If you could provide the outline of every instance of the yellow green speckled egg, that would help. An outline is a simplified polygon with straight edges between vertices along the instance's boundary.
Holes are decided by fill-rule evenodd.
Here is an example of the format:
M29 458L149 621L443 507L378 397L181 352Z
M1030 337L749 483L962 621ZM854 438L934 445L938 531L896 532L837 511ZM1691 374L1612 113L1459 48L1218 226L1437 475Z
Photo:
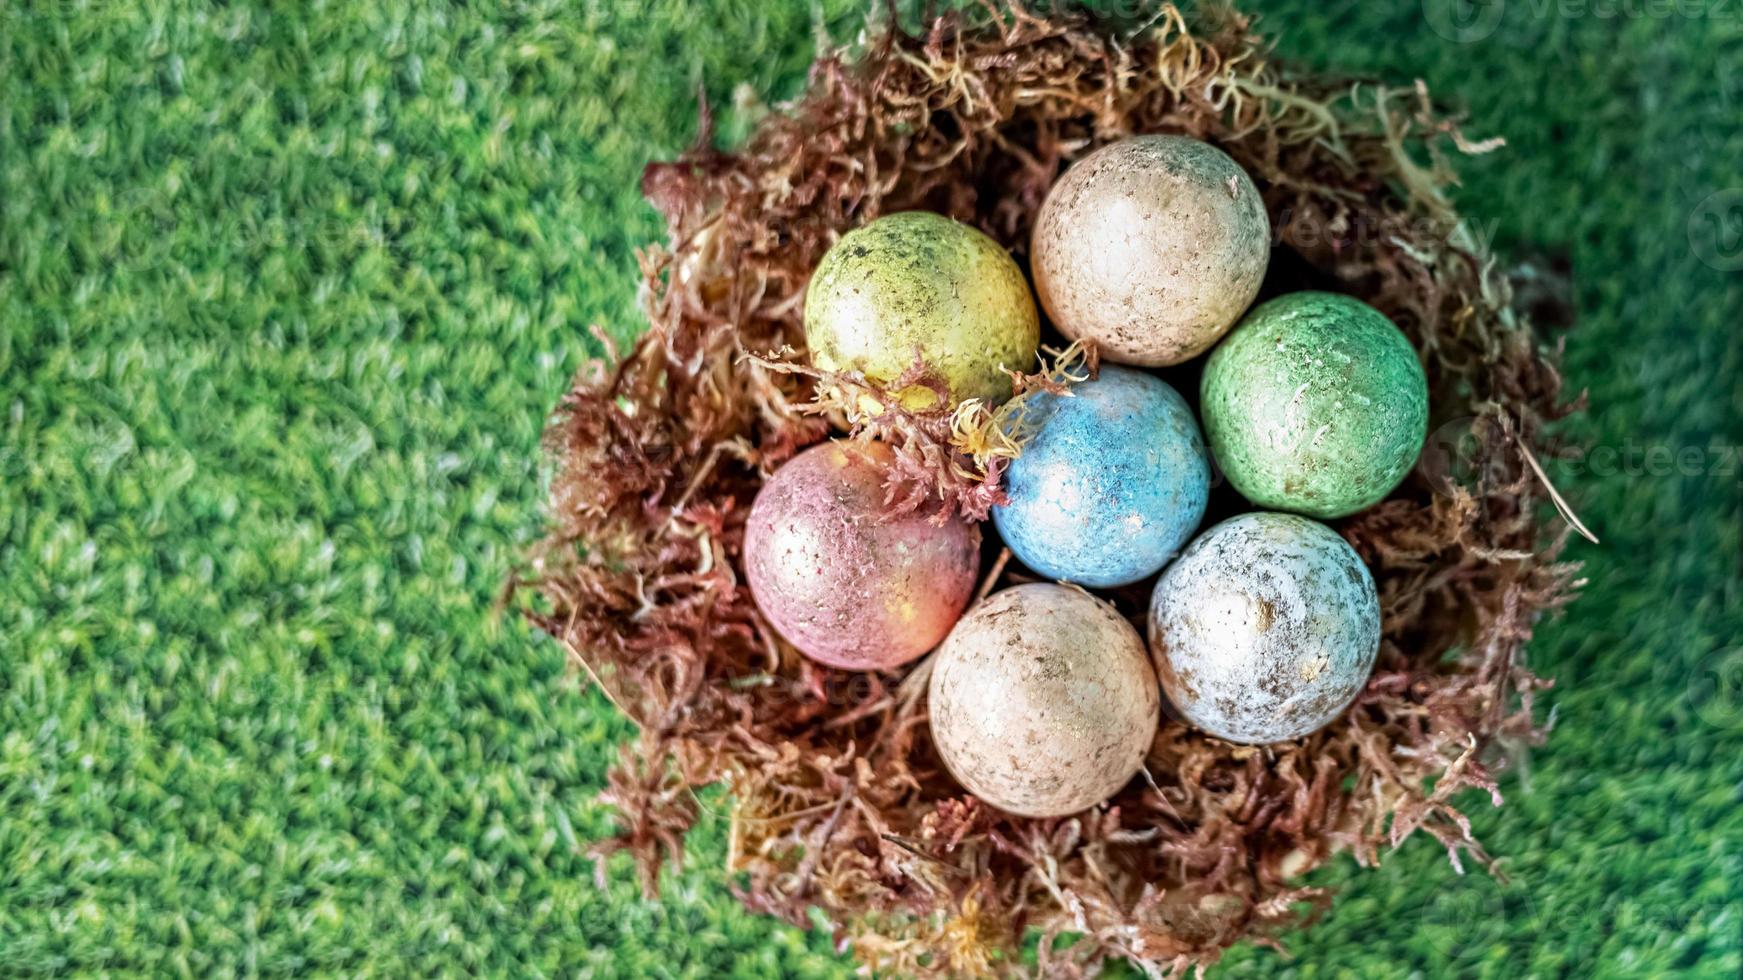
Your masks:
M856 370L879 384L893 381L919 359L942 375L953 403L974 397L994 404L1009 398L1012 388L1006 370L1030 371L1039 341L1039 317L1028 284L1016 263L996 242L978 230L935 213L915 211L887 215L843 236L818 264L806 295L805 332L814 365L827 370ZM904 407L915 410L935 407L936 395L929 389L916 386L899 393Z

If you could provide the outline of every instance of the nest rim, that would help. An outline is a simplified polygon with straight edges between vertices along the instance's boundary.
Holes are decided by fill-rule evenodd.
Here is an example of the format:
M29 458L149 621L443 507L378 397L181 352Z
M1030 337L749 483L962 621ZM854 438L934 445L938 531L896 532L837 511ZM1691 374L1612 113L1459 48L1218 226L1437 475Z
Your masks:
M1400 89L1309 74L1276 63L1248 19L1232 12L1193 22L1170 4L1141 26L1001 6L942 16L911 32L891 18L857 50L820 56L803 97L762 119L738 150L715 150L706 105L698 145L675 163L649 165L641 189L668 220L669 242L641 255L648 330L628 352L585 370L553 416L546 445L555 462L550 531L513 587L536 594L522 609L638 727L604 791L621 827L595 854L631 853L649 891L701 813L693 790L724 781L734 797L728 859L742 903L806 927L816 906L867 964L894 972L949 975L1019 973L1026 936L1039 932L1037 973L1080 976L1119 956L1157 975L1206 964L1241 939L1269 944L1329 899L1299 878L1340 851L1369 866L1419 829L1441 841L1456 868L1463 855L1489 863L1455 797L1474 788L1500 804L1493 747L1540 741L1531 696L1548 685L1522 662L1533 620L1572 598L1576 567L1557 558L1565 534L1546 511L1567 509L1535 460L1555 447L1549 424L1582 406L1562 399L1556 353L1514 309L1497 259L1467 234L1444 190L1456 180L1437 144L1486 153L1435 107L1422 84ZM807 270L840 232L886 212L924 205L973 222L1022 258L1039 197L1064 163L1127 132L1187 132L1229 151L1264 189L1278 248L1403 326L1430 373L1432 426L1464 425L1479 449L1457 481L1419 473L1377 507L1330 524L1357 548L1379 582L1387 634L1373 678L1337 724L1282 746L1234 747L1164 720L1141 776L1106 805L1067 818L1023 819L994 812L952 785L926 743L922 692L930 658L886 674L849 675L807 662L760 619L736 562L744 514L761 478L800 449L829 436L884 439L899 450L890 506L910 508L935 495L977 518L997 499L1009 410L853 413L858 396L887 386L805 368L799 314ZM1094 351L1072 348L1013 382L1016 393L1056 388L1094 370ZM978 594L1013 580L1007 554L998 555ZM921 367L886 388L927 382Z

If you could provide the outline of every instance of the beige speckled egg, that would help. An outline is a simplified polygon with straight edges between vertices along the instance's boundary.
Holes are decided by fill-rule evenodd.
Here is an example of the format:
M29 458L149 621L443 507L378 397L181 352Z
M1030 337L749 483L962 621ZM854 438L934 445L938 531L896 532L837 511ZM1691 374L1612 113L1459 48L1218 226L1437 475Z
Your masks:
M1236 322L1258 293L1270 258L1270 226L1264 203L1248 174L1220 149L1202 141L1172 134L1130 137L1102 148L1073 165L1053 186L1038 215L1032 238L1032 274L1041 304L1057 328L1070 339L1093 339L1108 360L1145 366L1181 364L1206 350Z
M963 786L989 804L1018 815L1036 817L1067 815L1097 804L1122 788L1139 769L1159 724L1159 690L1139 633L1109 604L1075 588L1052 584L1024 584L1000 591L968 611L936 652L929 687L931 735L947 768Z

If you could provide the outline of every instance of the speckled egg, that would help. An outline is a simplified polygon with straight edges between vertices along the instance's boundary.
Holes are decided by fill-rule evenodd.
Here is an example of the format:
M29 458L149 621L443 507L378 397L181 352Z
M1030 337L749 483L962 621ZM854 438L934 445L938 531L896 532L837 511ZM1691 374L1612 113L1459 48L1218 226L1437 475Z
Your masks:
M1309 291L1287 294L1253 309L1209 357L1201 382L1201 411L1213 456L1235 490L1259 506L1325 518L1341 517L1371 506L1391 492L1415 464L1427 435L1428 395L1426 376L1407 337L1381 313L1358 300L1339 294Z
M1032 270L1037 294L1050 319L1066 337L1093 339L1108 360L1145 366L1173 365L1190 359L1212 346L1256 297L1269 263L1271 239L1268 215L1261 196L1247 173L1221 150L1202 141L1178 135L1147 135L1128 138L1101 148L1073 165L1052 187L1038 215L1032 238Z
M1163 691L1186 722L1233 743L1262 744L1297 738L1317 730L1340 715L1366 683L1379 649L1381 618L1374 580L1352 547L1327 526L1293 514L1257 511L1219 523L1197 538L1160 577L1153 593L1150 612L1150 644Z
M1138 633L1111 605L1074 587L1028 583L997 592L968 612L936 652L929 684L930 724L934 742L946 767L964 787L994 807L1022 816L1041 817L1070 814L1092 806L1118 791L1138 772L1159 724L1159 698L1154 674Z
M944 378L953 402L975 397L994 404L1010 397L1013 385L1003 369L1026 371L1032 369L1039 340L1039 318L1028 284L1016 263L996 242L976 229L935 213L916 211L887 215L844 235L822 258L807 289L804 330L814 365L827 370L859 370L870 380L888 384L915 364L916 356ZM936 393L915 385L898 394L905 408L935 408Z
M1004 486L1009 503L992 509L992 518L1002 538L1018 559L1043 576L1098 588L1129 584L1160 570L1197 527L1206 509L1211 473L1206 447L1188 403L1170 384L1140 371L1104 365L1097 379L1073 385L1068 395L1034 394L1029 410L1036 427L1007 471Z
M856 671L896 667L931 650L951 630L972 596L978 574L980 534L977 527L954 516L937 525L931 508L892 518L886 513L883 481L893 452L881 443L829 442L807 449L777 470L758 493L747 520L743 550L749 586L758 606L775 629L806 656L828 665Z

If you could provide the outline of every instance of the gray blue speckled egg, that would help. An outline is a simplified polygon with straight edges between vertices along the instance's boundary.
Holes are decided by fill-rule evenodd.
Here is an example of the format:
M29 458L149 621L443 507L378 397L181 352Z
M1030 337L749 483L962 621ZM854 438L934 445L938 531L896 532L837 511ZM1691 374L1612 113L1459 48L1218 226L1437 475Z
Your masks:
M1330 528L1302 516L1256 511L1219 523L1199 536L1158 580L1151 599L1150 647L1164 693L1186 721L1215 736L1238 743L1263 744L1296 738L1314 732L1340 715L1364 686L1376 660L1382 620L1374 580L1354 549Z
M1031 409L1037 427L1005 475L1008 504L992 509L993 523L1015 556L1040 575L1094 588L1130 584L1156 572L1177 552L1201 521L1207 504L1211 471L1205 443L1188 404L1169 384L1138 370L1104 365L1097 379L1072 386L1069 395L1037 394Z

